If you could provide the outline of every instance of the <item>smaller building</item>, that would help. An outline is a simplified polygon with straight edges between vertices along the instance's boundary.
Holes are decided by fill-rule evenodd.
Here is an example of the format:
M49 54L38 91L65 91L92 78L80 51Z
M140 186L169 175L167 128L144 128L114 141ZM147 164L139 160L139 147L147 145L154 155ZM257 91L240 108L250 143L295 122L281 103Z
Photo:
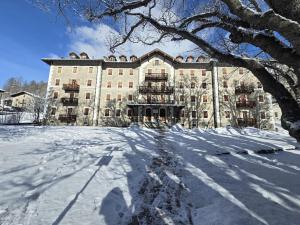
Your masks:
M38 99L42 99L40 97L31 93L24 91L22 91L17 93L11 94L11 104L10 106L16 109L18 109L24 111L32 111L34 108L36 104Z

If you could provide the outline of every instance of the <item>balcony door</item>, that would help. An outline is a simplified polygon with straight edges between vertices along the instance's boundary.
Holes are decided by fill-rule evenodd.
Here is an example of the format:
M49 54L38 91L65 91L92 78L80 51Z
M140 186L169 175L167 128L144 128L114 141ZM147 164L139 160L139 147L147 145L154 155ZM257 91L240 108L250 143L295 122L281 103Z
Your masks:
M160 115L160 120L164 122L166 121L166 112L165 108L161 108L159 112L160 113L159 117Z
M146 113L146 117L147 121L151 122L149 121L151 121L152 112L151 108L147 108L146 111L145 115Z

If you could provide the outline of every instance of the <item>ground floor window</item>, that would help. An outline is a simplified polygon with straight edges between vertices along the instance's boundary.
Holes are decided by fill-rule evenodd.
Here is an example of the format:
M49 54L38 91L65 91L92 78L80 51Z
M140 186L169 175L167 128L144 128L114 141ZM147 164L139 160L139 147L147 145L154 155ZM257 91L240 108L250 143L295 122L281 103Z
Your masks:
M118 109L116 111L116 117L120 117L121 115L121 111L122 110Z
M205 111L203 113L203 118L208 118L208 113L209 112Z
M56 108L52 108L51 111L51 115L55 115L56 113Z
M84 110L84 114L85 116L89 115L89 108L85 108Z
M105 114L104 112L105 117L109 117L110 115L110 110L109 109L105 109Z
M261 111L263 112L260 112L260 118L262 119L266 119L266 115L265 112Z
M225 118L230 118L230 111L225 111Z

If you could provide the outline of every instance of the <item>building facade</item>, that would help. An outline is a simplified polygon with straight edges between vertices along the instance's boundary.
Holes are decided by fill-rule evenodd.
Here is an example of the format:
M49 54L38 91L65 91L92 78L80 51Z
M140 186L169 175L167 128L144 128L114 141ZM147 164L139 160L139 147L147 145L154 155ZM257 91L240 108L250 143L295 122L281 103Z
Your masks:
M261 85L251 72L243 68L238 68L202 57L195 58L191 55L186 58L179 56L175 58L160 50L156 49L140 57L134 56L127 57L122 55L117 58L113 55L100 59L90 59L86 52L79 55L71 52L68 58L54 59L41 59L50 66L47 95L48 103L47 110L51 123L61 124L116 126L126 126L133 122L141 124L163 124L170 125L179 123L188 128L199 127L219 127L228 125L241 127L246 126L252 126L264 129L274 129L275 118L271 96L264 92Z

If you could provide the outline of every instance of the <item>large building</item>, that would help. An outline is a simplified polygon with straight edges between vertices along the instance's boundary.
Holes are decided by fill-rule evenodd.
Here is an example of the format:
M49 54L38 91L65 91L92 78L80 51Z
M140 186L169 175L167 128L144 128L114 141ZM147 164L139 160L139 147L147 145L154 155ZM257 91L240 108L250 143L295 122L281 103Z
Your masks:
M264 129L274 129L275 117L271 96L263 91L261 84L248 70L232 66L202 57L195 58L191 56L185 57L179 56L175 58L158 49L139 57L133 55L128 58L124 55L117 57L113 55L100 59L91 59L85 52L78 55L71 52L68 58L50 59L41 59L50 66L47 95L48 103L48 111L51 123L64 124L87 125L120 126L125 126L133 122L144 124L164 124L171 125L177 123L189 128L195 127L246 126L252 126Z

